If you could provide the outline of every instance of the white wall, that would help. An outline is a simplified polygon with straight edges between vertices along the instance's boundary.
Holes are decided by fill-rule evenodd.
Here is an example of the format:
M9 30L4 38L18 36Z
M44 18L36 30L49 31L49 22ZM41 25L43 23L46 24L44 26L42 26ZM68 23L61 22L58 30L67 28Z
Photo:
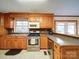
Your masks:
M54 20L79 20L79 17L54 17Z

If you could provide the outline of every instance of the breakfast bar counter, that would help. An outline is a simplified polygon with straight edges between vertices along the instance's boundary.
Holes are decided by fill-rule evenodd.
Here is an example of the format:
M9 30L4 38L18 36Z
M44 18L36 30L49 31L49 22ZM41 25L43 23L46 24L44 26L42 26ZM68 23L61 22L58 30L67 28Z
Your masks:
M51 43L50 45L52 46L52 50L55 51L53 53L54 59L79 59L79 39L77 38L70 37L56 34L52 34L54 35L48 35L48 39L52 41L53 45Z
M53 34L55 35L48 35L48 38L52 40L61 46L72 46L70 45L75 46L79 46L79 39L77 38L70 37L59 35Z

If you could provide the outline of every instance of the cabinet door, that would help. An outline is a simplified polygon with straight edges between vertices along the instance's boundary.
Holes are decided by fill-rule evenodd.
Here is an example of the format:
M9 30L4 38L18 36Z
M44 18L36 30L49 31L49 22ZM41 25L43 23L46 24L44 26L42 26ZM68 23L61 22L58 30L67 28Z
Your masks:
M48 17L47 21L48 19L47 23L48 23L47 27L50 28L54 28L54 22L53 17Z
M49 39L48 40L48 48L53 49L54 49L54 42Z
M48 47L48 39L46 35L42 36L41 34L40 43L40 48L42 48L43 50L43 48L47 49Z
M5 14L4 17L4 27L6 28L10 28L10 21L11 21L8 14Z
M54 21L53 23L53 17L48 15L43 15L42 19L40 20L42 20L41 23L41 28L52 28L53 26Z
M3 43L3 39L0 39L0 49L3 49L4 47Z
M40 27L43 28L51 28L55 25L53 25L54 21L53 23L53 18L52 14L30 14L28 19L30 20L28 21L39 21L40 23Z
M0 49L6 49L6 39L0 39Z
M54 52L54 59L60 59L60 54L58 54L55 50Z
M52 28L53 24L53 18L46 16L47 17L43 17L43 22L44 28Z
M29 19L29 21L36 21L36 17L34 16L30 16Z
M14 40L14 48L21 49L26 49L27 47L26 40L27 42L26 37L24 37L18 36L20 37L16 37Z
M79 59L79 51L74 49L75 50L69 49L71 50L63 50L62 57L62 59Z
M26 49L26 45L27 47L25 39L17 39L17 48L20 49Z
M6 36L6 49L12 49L14 45L13 42L14 38L11 36Z
M12 46L12 40L10 39L6 39L6 47L7 49L11 49L12 48L11 44Z

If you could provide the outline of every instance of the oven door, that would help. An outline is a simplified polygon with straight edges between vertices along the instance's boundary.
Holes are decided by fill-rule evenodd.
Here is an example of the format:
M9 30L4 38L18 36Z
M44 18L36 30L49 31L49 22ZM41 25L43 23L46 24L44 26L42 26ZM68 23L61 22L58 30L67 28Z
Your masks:
M38 45L39 44L38 40L39 41L38 39L29 39L28 41L28 45Z

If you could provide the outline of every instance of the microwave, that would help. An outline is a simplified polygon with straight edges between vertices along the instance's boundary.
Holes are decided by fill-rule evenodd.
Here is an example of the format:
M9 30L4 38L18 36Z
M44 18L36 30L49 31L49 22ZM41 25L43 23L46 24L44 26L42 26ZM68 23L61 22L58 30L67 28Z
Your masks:
M29 22L29 28L40 28L40 22Z

